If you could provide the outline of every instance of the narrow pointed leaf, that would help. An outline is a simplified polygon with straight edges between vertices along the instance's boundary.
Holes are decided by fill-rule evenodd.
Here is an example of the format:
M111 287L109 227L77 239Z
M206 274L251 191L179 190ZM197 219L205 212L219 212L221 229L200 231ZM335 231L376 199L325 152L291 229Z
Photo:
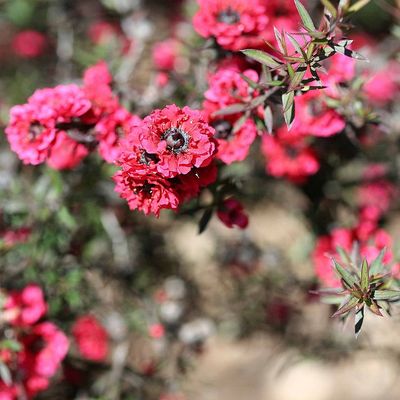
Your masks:
M307 55L304 50L303 50L301 46L293 36L289 34L287 34L287 37L292 44L295 49L297 52L298 53L302 55L305 60L307 60Z
M400 298L400 291L394 290L375 290L374 292L373 299L376 300L392 300Z
M273 126L273 117L271 107L267 105L264 110L264 122L266 127L269 134L272 134Z
M283 108L284 118L288 128L289 131L294 121L295 115L294 93L293 91L290 92L282 94L282 98Z
M300 64L298 67L291 80L290 83L288 90L290 91L295 89L298 88L298 87L302 81L307 70L307 65L305 64Z
M246 56L259 62L271 68L275 68L280 67L281 64L276 61L273 57L264 52L259 50L249 49L244 49L246 50L241 50L242 53L246 55Z
M344 268L337 262L333 259L334 266L336 270L340 276L342 280L346 283L347 286L351 288L352 287L357 283L355 277L348 271Z
M248 118L248 116L246 112L245 114L240 117L235 123L233 127L232 133L235 133L239 131L247 120Z
M364 307L362 307L356 312L355 317L355 334L356 338L357 338L361 330L363 324L364 318Z
M368 289L369 285L369 269L368 264L366 259L364 259L361 268L361 288L364 292L365 291Z
M213 113L213 116L228 115L239 113L247 110L248 109L248 105L242 103L238 103L236 104L230 105L224 108Z
M207 208L204 212L199 222L199 234L200 234L205 231L206 228L212 217L213 213L213 209L211 208Z
M299 13L303 23L305 27L309 29L310 30L315 31L316 29L312 20L309 14L301 2L297 0L294 0L295 2L296 7Z
M360 0L348 8L347 12L349 13L353 13L358 11L370 2L370 0Z
M380 311L379 307L373 300L368 306L368 307L375 315L379 316L383 316L381 312Z
M357 306L360 302L360 300L354 297L351 297L349 301L339 308L332 316L332 318L337 316L342 315L348 312Z
M330 13L335 19L337 15L336 7L328 0L321 0L321 1L325 7Z
M347 264L351 262L350 257L347 253L341 246L337 246L336 249L337 253L340 255L342 262L346 263Z
M245 75L244 74L240 74L240 75L244 81L245 80L252 89L256 89L260 88L260 87L259 83L254 81Z
M11 386L12 382L12 377L9 369L6 364L1 361L0 362L0 379L4 382L6 386Z
M379 253L377 257L372 261L370 268L370 273L371 275L375 275L383 272L384 270L384 268L383 259L386 252L386 248L383 248Z

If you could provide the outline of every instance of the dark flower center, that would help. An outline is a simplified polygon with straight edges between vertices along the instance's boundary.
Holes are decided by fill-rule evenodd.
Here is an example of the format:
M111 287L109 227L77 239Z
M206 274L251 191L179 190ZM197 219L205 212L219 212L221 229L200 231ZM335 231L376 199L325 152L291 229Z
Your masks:
M151 197L153 190L154 185L151 184L147 182L141 186L137 186L133 191L135 194L139 194L139 193L145 196L146 197Z
M28 137L30 141L32 141L36 139L43 131L43 126L38 122L36 121L32 123L31 124L29 128L29 133Z
M218 139L223 139L225 140L229 138L232 134L233 127L232 127L231 123L225 120L217 120L211 123L211 125L215 128L216 133L215 133L214 137Z
M285 151L288 157L292 159L296 158L298 156L299 152L299 150L292 146L287 146L285 149Z
M158 163L159 159L157 155L155 154L147 153L146 151L142 151L141 155L140 153L139 161L141 164L150 165L151 162Z
M227 9L218 13L217 18L218 21L223 23L232 25L240 21L240 17L239 13L234 10L229 6Z
M166 131L162 134L161 139L165 140L167 144L167 149L175 154L179 154L187 150L189 143L189 136L186 132L179 128L171 128Z

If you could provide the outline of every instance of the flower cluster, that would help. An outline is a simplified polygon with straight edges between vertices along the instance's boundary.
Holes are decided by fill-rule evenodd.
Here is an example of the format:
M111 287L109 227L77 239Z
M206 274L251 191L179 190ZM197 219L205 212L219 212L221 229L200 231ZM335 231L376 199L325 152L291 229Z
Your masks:
M174 105L170 105L161 110L156 110L141 121L137 121L121 144L121 154L116 163L122 168L115 174L116 190L122 198L126 199L131 209L137 209L142 211L146 214L152 213L158 216L161 209L166 208L176 210L182 202L197 195L202 187L209 185L216 179L216 167L212 162L217 149L217 144L214 138L214 129L206 123L201 112L185 107L181 109Z
M255 48L264 46L266 40L273 40L273 26L280 26L286 29L296 29L299 21L298 15L295 11L294 3L277 0L273 1L259 0L198 0L199 6L200 7L193 19L193 24L196 31L202 36L206 38L214 38L218 44L225 49L229 50L236 51L246 48Z
M42 290L37 286L32 284L19 291L14 291L9 293L4 302L0 324L0 329L7 329L9 341L1 342L0 346L0 360L9 373L9 381L0 380L0 398L10 400L25 398L31 399L38 393L46 389L49 385L50 379L56 374L61 362L67 354L69 343L64 333L51 322L41 321L47 311L47 305L44 299Z
M133 116L120 105L110 86L112 79L105 63L101 62L85 71L83 87L72 84L37 90L28 100L26 104L14 106L10 112L10 119L6 132L11 148L25 164L38 165L46 161L50 167L57 169L67 169L75 167L97 146L101 157L108 162L113 162L118 154L118 146L119 138L125 134L137 117Z

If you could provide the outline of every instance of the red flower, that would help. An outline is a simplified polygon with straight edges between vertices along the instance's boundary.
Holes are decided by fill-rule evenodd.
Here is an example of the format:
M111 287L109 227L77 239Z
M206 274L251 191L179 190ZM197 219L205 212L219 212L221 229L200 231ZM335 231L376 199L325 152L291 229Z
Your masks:
M216 142L213 137L214 133L214 129L205 122L201 113L188 107L181 109L174 105L170 105L161 110L156 110L150 115L143 120L143 124L133 134L137 136L143 149L148 153L157 156L158 160L156 167L158 173L167 178L171 178L180 174L188 174L194 167L198 168L206 166L210 164L216 152Z
M71 169L78 165L89 153L88 148L84 145L70 138L65 131L58 131L56 139L51 148L49 156L47 160L47 164L52 168L59 170L67 169Z
M193 24L196 31L205 38L214 37L219 45L225 49L237 51L246 48L251 48L259 46L263 44L263 38L266 38L266 30L269 23L269 19L264 1L260 0L198 0L200 8L194 17Z
M109 348L108 337L108 333L96 318L90 315L86 315L79 318L75 323L72 329L72 333L74 337L81 355L86 358L93 361L103 361L107 356Z
M127 201L130 209L143 211L147 215L152 213L158 216L161 209L177 209L180 204L180 196L170 181L162 176L154 175L137 175L134 168L131 173L127 170L118 171L113 178L116 184L115 190L123 198Z
M41 288L36 285L32 284L27 286L21 291L15 291L10 293L5 304L5 309L14 313L14 317L10 322L14 325L23 327L33 325L45 315L47 308Z
M152 54L153 62L156 68L160 70L171 71L175 70L178 61L179 53L179 42L174 39L168 39L161 42L156 43L153 48Z
M99 143L98 149L101 156L104 160L110 163L114 162L119 156L121 150L120 145L120 140L126 136L132 130L133 126L140 124L141 121L139 117L131 114L123 108L119 107L113 113L108 114L101 118L95 127L96 137Z
M319 163L316 155L312 149L307 144L304 138L295 134L294 132L288 132L286 127L282 127L278 131L276 135L272 136L264 134L262 138L262 151L266 159L266 171L271 175L277 177L283 177L295 183L303 183L307 177L316 173L319 169Z
M242 229L246 228L248 224L248 217L245 213L242 204L237 200L233 198L230 198L225 200L219 208L217 212L218 217L227 227L232 228L236 226Z
M15 53L19 56L25 58L35 58L43 54L46 48L47 44L47 39L45 35L37 31L33 30L26 30L20 32L16 34L12 41L12 48Z

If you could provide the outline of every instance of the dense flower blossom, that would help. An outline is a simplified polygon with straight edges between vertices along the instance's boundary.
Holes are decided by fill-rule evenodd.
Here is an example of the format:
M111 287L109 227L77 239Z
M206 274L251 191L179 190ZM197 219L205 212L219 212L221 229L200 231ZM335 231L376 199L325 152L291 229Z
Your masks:
M147 153L157 156L158 160L156 167L157 171L163 176L167 178L171 178L180 174L188 174L193 167L199 168L209 165L213 159L217 146L214 136L214 129L205 122L201 113L188 107L181 109L174 105L170 105L161 110L156 110L150 115L144 119L142 124L135 129L139 130L135 133L139 139L141 145Z
M27 104L14 106L10 113L10 121L6 129L6 133L12 149L25 164L31 164L35 165L47 162L50 167L57 169L70 169L76 166L93 150L97 147L102 158L109 163L114 162L119 153L119 141L130 130L132 124L139 119L120 106L117 98L111 90L112 77L105 62L100 62L85 71L82 87L74 84L59 86L37 90L28 100Z
M229 198L225 200L220 206L217 211L217 216L227 227L232 228L235 226L239 227L241 229L245 229L248 224L248 217L244 211L244 207L237 199L233 198Z
M11 385L6 385L0 377L0 399L16 400L22 396L27 399L31 399L49 386L49 381L56 373L69 348L69 343L65 334L49 321L39 322L45 314L47 309L42 290L36 285L31 284L20 291L12 291L7 297L2 312L4 321L11 325L7 328L14 330L13 337L20 345L19 351L5 349L0 352L0 359L10 371Z
M95 317L90 315L86 315L79 318L75 323L72 329L72 333L74 337L81 355L87 359L94 361L103 361L107 356L109 348L109 340L107 331L105 329Z
M45 315L47 308L41 288L36 285L32 284L27 286L21 291L15 291L10 293L5 304L5 309L12 312L11 314L13 317L9 322L16 326L29 326L37 322Z
M392 248L393 242L391 237L387 232L382 229L375 228L369 232L368 236L360 237L360 224L354 228L334 228L330 234L320 237L317 242L312 255L316 274L319 279L325 286L332 287L336 287L340 286L340 281L333 269L331 260L332 256L340 262L340 257L337 252L337 248L341 246L345 251L350 252L354 242L358 242L360 246L360 254L370 262L375 259L381 250L385 248L386 252L383 261L384 263L391 264L392 272L395 273L398 271L398 264L394 264L394 257Z
M213 138L214 130L204 120L201 113L187 107L180 109L174 105L170 105L161 110L156 110L142 121L138 120L133 121L129 134L121 142L120 154L116 163L122 168L113 176L116 186L115 190L127 201L130 208L140 210L147 214L152 213L158 216L161 209L169 209L176 210L182 202L196 195L202 187L207 185L216 179L216 166L211 164L216 150L216 142Z
M268 174L277 177L283 177L295 183L302 183L306 180L308 176L313 175L319 170L319 162L316 153L309 145L304 137L296 135L292 132L288 132L286 126L279 128L276 134L272 136L265 134L262 137L262 144L261 149L266 159L266 170Z
M263 38L267 38L266 30L268 27L270 19L267 14L265 2L261 0L199 0L198 2L200 7L193 20L193 24L196 31L205 38L214 37L219 45L226 49L235 51L246 48L256 47L262 45Z
M20 32L15 35L12 41L12 48L15 54L21 57L26 58L35 58L43 54L47 46L48 42L47 38L44 34L34 30L25 30Z
M220 69L214 74L209 76L209 88L205 93L205 98L203 105L205 113L208 117L210 124L215 128L215 137L218 142L218 148L217 157L225 163L229 164L236 161L242 161L247 157L250 147L257 135L257 129L253 120L249 118L235 130L235 125L241 117L240 113L227 116L214 116L215 112L222 109L227 106L238 103L242 101L249 101L256 94L241 76L240 72L235 63L231 65ZM254 81L258 81L258 75L256 71L248 69L242 73Z

